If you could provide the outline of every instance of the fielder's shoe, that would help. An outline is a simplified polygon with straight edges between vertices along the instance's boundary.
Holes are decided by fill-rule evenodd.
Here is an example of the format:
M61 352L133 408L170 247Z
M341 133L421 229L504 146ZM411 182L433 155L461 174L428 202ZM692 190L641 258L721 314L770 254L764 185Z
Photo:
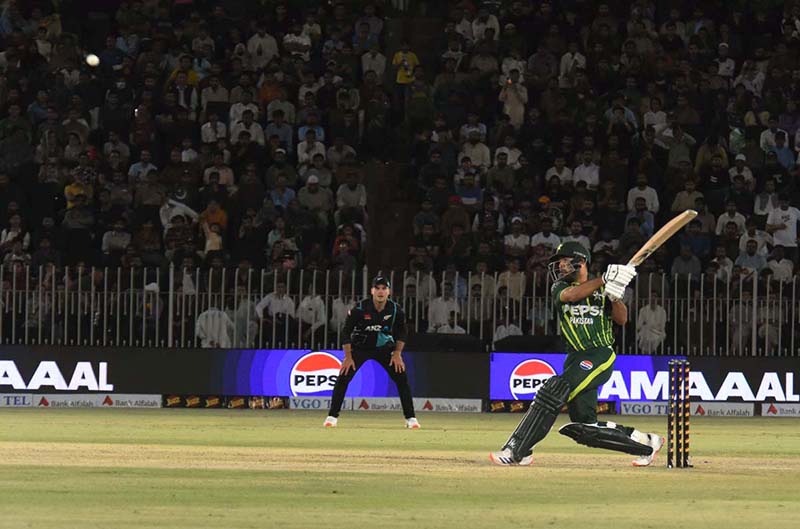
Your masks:
M533 460L532 455L525 456L522 460L518 462L514 461L511 449L507 448L496 452L490 452L489 457L491 462L500 466L526 466L531 465Z
M420 423L418 421L415 417L411 417L413 418L408 418L406 421L406 428L411 429L420 429L421 427Z
M640 457L632 462L633 466L642 467L650 465L657 455L659 451L665 442L664 438L657 434L651 433L648 434L649 440L648 445L652 447L653 451L650 455Z
M327 427L333 428L337 426L338 418L333 416L329 416L325 419L324 423L324 427L329 428Z

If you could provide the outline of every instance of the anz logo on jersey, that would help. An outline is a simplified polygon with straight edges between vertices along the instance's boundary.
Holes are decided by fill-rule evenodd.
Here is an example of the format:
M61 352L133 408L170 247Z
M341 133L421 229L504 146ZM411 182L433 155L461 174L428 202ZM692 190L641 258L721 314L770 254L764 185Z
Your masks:
M363 329L366 331L374 332L378 332L382 330L384 326L380 325L369 325L371 326L367 326Z
M569 322L574 325L590 325L594 324L594 317L599 317L602 313L602 308L598 306L584 305L563 305L562 308L563 312L570 315Z

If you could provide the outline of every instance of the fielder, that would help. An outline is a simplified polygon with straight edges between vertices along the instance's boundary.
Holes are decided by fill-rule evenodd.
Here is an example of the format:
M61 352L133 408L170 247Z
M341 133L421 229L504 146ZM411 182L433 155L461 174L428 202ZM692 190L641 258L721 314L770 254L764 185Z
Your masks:
M609 265L601 278L588 279L589 252L579 243L570 241L560 245L547 266L553 280L552 291L554 307L558 314L561 332L568 351L562 374L550 378L542 385L529 409L502 449L489 454L491 461L498 465L531 465L533 447L547 435L563 405L567 403L571 422L560 428L559 432L587 446L619 451L638 456L633 462L633 466L649 466L665 441L659 434L639 432L633 428L609 422L597 422L597 388L608 380L612 374L615 357L613 349L614 341L611 321L623 326L627 321L627 308L621 301L626 287L636 275L635 267L626 265Z
M348 386L358 370L366 361L373 360L379 363L387 372L396 385L406 421L406 427L412 429L420 429L420 424L415 416L412 394L402 355L406 337L406 326L405 315L401 307L389 297L391 293L391 283L386 277L379 275L373 279L370 298L364 299L349 311L342 332L342 345L345 355L340 372L334 387L328 416L324 422L324 427L337 427L338 418Z

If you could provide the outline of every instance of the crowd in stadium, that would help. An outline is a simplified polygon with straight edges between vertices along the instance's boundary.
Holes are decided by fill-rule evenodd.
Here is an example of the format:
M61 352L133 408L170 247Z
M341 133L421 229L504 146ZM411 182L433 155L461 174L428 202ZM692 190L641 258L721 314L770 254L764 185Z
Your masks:
M42 268L50 281L62 282L49 266L153 267L255 269L281 275L291 269L359 271L372 244L367 230L370 211L368 163L378 161L410 167L403 188L416 204L408 261L397 266L412 273L396 294L442 299L422 311L429 331L463 332L466 292L517 299L546 291L546 263L559 242L577 240L591 250L594 273L610 262L625 262L671 215L689 208L700 214L677 240L644 263L639 278L663 271L694 288L753 278L786 285L797 279L800 182L800 2L712 1L708 2L612 1L289 1L125 0L98 25L82 23L79 2L4 1L0 23L0 250L7 274L16 264ZM255 308L276 317L284 304L264 298ZM416 272L436 274L430 282L417 282ZM661 279L643 291L662 293ZM89 66L86 54L96 54L100 65ZM477 304L472 315L496 310ZM285 315L303 318L292 303Z

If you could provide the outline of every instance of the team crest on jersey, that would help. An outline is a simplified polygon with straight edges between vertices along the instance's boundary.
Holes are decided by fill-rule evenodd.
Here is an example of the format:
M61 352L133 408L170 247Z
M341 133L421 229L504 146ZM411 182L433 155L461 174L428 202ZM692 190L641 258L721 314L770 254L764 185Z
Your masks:
M363 319L366 320L371 320L371 314L367 313L366 312L363 316Z
M601 299L603 298L603 294L598 290L595 290L592 295L593 298L596 299Z
M389 319L393 316L391 315L385 315L383 319L384 321Z
M584 370L586 371L590 371L593 367L593 363L589 360L584 360L580 362L579 367Z

